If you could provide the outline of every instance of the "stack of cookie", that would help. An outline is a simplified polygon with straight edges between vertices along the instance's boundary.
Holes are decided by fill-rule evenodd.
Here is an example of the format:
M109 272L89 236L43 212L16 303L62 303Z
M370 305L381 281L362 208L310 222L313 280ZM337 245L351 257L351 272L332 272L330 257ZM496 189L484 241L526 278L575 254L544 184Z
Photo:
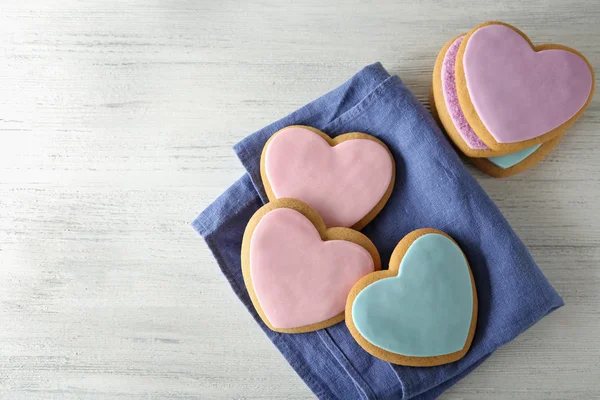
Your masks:
M590 103L595 87L594 71L585 57L576 50L560 45L548 44L534 45L526 35L513 26L499 22L489 22L477 26L471 31L450 40L439 53L434 67L431 104L432 112L454 145L479 169L493 177L507 177L528 169L549 154L562 138L567 130L583 113Z
M391 195L396 179L394 157L385 144L371 135L354 132L332 138L315 128L304 126L289 126L273 134L263 149L260 166L262 182L269 201L252 216L244 232L241 253L242 275L251 300L257 313L268 328L281 333L294 334L316 331L346 320L346 325L359 345L372 355L393 363L411 366L434 366L456 361L467 353L474 337L478 306L475 284L469 263L457 243L444 232L429 228L412 231L399 242L391 257L388 270L382 271L379 252L374 244L359 231L381 212Z

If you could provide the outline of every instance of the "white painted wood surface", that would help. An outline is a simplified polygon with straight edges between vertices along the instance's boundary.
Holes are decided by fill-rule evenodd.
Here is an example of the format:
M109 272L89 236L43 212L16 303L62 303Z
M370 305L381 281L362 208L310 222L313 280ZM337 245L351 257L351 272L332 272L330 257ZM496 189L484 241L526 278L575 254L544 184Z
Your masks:
M560 42L581 50L596 67L600 64L600 4L597 0L457 1L300 2L284 1L249 2L205 0L66 1L0 1L0 398L5 399L304 399L313 397L237 301L202 240L190 229L190 220L244 172L230 148L239 139L342 83L365 64L380 60L391 72L398 73L419 98L426 101L435 54L446 40L485 20L500 19L517 25L538 42ZM474 173L529 248L567 305L497 352L477 370L445 394L443 399L600 399L600 104L597 95L587 112L548 159L530 171L502 181Z

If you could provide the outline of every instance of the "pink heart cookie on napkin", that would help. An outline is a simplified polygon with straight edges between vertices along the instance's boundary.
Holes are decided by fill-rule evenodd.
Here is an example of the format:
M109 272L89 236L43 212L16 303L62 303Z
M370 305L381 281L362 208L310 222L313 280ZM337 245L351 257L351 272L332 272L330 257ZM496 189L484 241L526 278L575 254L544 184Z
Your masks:
M379 213L391 195L395 177L395 165L393 157L385 144L374 137L363 133L350 133L331 138L317 129L304 126L289 126L275 133L265 145L261 159L261 176L269 200L281 198L294 198L306 203L319 213L327 226L352 227L360 230Z
M359 232L348 228L326 228L318 214L304 203L293 199L280 199L269 203L257 211L248 224L244 235L242 247L242 270L245 283L254 306L266 325L274 331L289 333L299 333L317 330L343 321L346 298L354 284L364 276L380 268L380 260L377 250L370 240Z
M461 43L456 60L456 83L460 105L468 122L481 140L492 149L517 151L552 139L564 133L567 128L580 117L591 101L595 84L593 69L583 55L577 51L561 45L544 45L534 46L525 35L516 28L504 23L492 22L480 25L472 30Z

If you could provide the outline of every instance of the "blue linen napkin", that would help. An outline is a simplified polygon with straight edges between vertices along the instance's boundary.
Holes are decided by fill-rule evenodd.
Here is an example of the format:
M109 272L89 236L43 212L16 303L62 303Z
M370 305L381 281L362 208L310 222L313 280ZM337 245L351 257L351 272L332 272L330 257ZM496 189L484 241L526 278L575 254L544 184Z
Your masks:
M235 183L202 213L193 223L194 228L203 236L234 291L267 335L313 392L322 399L434 399L478 366L496 349L513 339L563 303L496 206L466 169L427 111L396 76L390 76L380 63L366 67L341 86L284 118L243 139L234 148L248 173ZM477 330L470 350L464 358L451 364L429 368L402 367L372 357L354 341L344 323L311 333L290 335L273 332L263 324L253 307L244 286L240 262L240 251L243 232L252 214L267 201L260 177L260 157L263 146L271 135L283 127L295 124L314 126L332 136L347 132L358 131L374 135L386 143L395 157L397 170L395 188L385 208L362 232L370 238L379 250L384 268L397 242L412 230L427 227L440 229L455 239L467 256L475 279L479 300Z

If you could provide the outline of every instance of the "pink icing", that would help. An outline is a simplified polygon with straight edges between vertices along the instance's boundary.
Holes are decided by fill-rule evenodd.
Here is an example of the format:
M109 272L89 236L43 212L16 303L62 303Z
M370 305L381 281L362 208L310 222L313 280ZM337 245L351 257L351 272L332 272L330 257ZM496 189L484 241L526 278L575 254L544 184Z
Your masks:
M351 227L371 211L383 197L389 186L392 178L393 168L391 157L385 148L375 141L364 139L348 140L332 147L319 135L307 129L299 127L291 127L282 131L272 139L266 151L265 166L267 177L276 198L291 197L307 203L319 213L327 226Z
M374 270L374 262L369 252L357 244L341 240L322 241L318 231L308 219L295 210L280 208L269 212L258 223L252 235L250 246L250 270L252 282L256 296L265 315L273 327L282 329L300 327L324 321L343 312L347 296L353 285L362 277Z
M455 74L455 67L457 54L461 43L465 36L456 39L448 49L443 60L441 73L442 83L442 88L446 107L450 115L452 121L458 132L466 144L472 149L488 149L488 147L476 134L468 122L460 106L456 87Z
M512 29L503 25L488 25L473 33L467 43L463 59L468 91L476 111L485 126L498 143L514 143L534 138L544 134L559 126L571 118L585 105L592 88L592 75L588 64L579 56L569 51L553 49L535 52L527 41Z

